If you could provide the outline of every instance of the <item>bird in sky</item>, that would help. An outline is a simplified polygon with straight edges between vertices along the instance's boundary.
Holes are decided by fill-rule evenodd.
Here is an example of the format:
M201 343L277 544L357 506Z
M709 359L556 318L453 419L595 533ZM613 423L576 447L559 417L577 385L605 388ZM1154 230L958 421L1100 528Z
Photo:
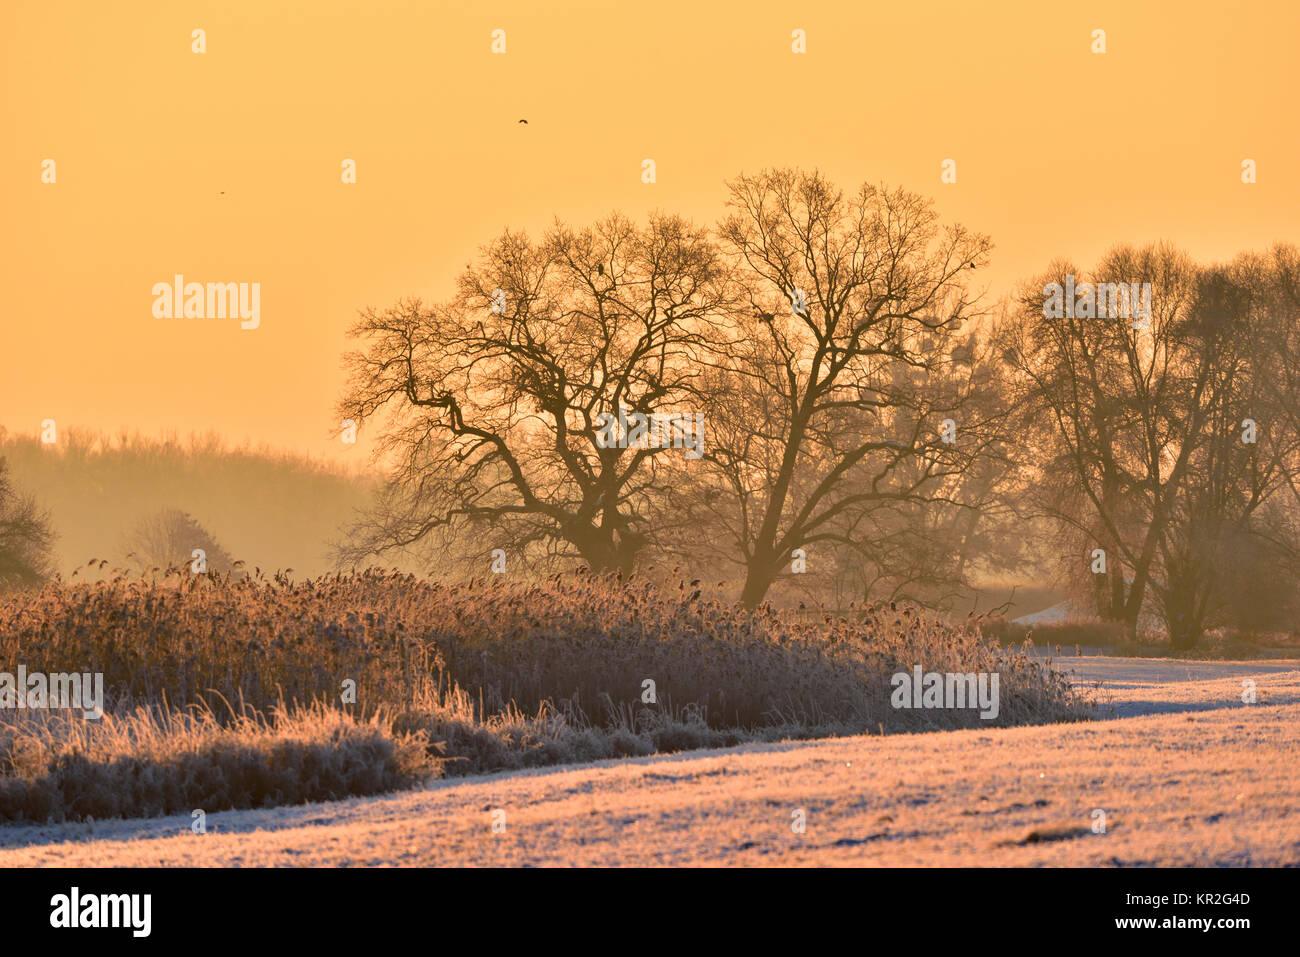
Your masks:
M517 123L527 125L528 121L525 119L520 119Z

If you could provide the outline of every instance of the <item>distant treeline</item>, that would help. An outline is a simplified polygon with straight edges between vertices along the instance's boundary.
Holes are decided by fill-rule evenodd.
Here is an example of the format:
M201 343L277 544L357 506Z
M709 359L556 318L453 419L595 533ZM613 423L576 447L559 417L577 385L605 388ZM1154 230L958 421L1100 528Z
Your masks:
M374 491L370 479L300 455L249 447L231 447L213 435L193 435L183 439L122 435L114 437L74 428L60 430L58 443L46 446L34 435L13 434L0 427L0 458L8 463L8 476L14 488L33 498L55 534L51 557L52 568L66 576L93 558L123 567L138 567L144 556L126 559L137 542L157 539L156 527L166 518L183 512L208 533L208 541L194 543L195 548L215 542L233 559L267 570L293 568L299 577L318 574L334 567L333 547ZM176 559L189 557L189 548Z

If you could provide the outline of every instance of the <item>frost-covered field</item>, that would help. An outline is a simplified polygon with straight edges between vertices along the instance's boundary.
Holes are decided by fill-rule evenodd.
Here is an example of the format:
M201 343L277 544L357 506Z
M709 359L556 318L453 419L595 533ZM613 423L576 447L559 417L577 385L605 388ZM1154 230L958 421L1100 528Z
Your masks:
M0 865L864 865L1300 865L1300 661L1231 663L1085 657L1057 660L1082 681L1103 680L1116 717L1093 723L838 739L731 749L441 781L424 790L381 797L269 810L209 814L207 835L192 835L189 817L0 829ZM1256 682L1258 703L1242 704L1242 680ZM504 810L504 833L492 832L493 809ZM1105 812L1106 833L1093 833L1097 810ZM807 819L803 834L791 828L801 810Z

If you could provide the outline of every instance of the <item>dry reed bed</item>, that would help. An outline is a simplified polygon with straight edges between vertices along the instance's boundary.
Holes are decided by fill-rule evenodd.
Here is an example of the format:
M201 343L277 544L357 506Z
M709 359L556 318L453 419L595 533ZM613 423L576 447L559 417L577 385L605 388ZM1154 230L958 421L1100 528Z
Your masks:
M101 722L86 722L78 713L30 712L17 724L0 727L0 821L52 821L161 816L198 810L247 809L372 794L416 785L438 774L441 762L432 753L424 734L394 734L377 720L361 724L345 713L317 705L264 714L248 711L218 720L214 712L199 708L180 713L160 708L139 708L122 716L107 714Z
M103 672L109 718L100 724L0 711L0 715L0 819L165 812L179 807L246 807L389 790L441 772L464 773L775 739L1081 720L1092 710L1059 674L980 635L908 609L868 608L856 619L801 623L767 606L751 613L684 584L675 592L588 574L529 585L490 579L449 586L389 572L366 571L300 582L170 576L162 582L122 577L94 584L53 583L42 590L0 597L0 670ZM897 710L890 706L891 676L916 665L927 671L992 672L1000 676L1000 715L986 723L972 710ZM339 696L349 680L356 683L356 704L344 704ZM654 681L657 702L642 702L645 680Z

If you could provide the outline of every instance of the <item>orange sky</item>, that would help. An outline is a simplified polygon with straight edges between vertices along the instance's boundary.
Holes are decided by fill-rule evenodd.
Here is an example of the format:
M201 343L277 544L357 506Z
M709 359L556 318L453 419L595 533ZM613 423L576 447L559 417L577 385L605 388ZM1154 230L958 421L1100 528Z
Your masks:
M1112 242L1169 238L1204 260L1300 236L1300 125L1298 121L1300 6L1291 0L1244 5L1216 3L574 3L221 0L113 3L6 0L0 12L0 245L0 426L35 433L42 419L115 431L209 430L345 461L364 457L365 445L341 445L332 415L346 330L359 308L409 295L442 298L472 252L506 226L539 229L555 215L580 223L616 208L637 216L659 207L711 222L722 211L725 178L768 165L819 166L844 186L883 181L934 195L943 214L992 235L998 249L982 280L995 295L1061 254L1089 264ZM261 327L244 332L237 321L153 318L151 287L178 272L195 281L261 282ZM957 160L958 183L940 185L940 161ZM1241 184L1240 162L1257 160L1258 184ZM1090 53L1091 30L1106 29L1108 53ZM357 160L357 185L339 182L344 158ZM807 31L807 55L791 54L792 29ZM491 53L492 29L506 29L507 54ZM642 159L656 160L658 183L641 183ZM206 29L207 53L191 53L192 29ZM43 159L57 161L57 183L41 183Z

